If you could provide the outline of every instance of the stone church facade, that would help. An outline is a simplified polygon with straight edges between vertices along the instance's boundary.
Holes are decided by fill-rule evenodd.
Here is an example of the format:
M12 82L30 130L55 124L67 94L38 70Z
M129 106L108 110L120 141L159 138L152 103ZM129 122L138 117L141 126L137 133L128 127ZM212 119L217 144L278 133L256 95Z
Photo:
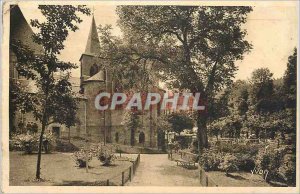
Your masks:
M71 78L70 82L72 83L73 90L76 94L75 96L78 100L78 108L77 115L78 121L75 126L68 129L63 125L55 123L48 126L47 130L53 132L61 137L68 137L69 135L73 137L78 137L91 140L97 142L102 142L106 140L106 142L124 144L130 145L130 131L123 126L124 109L100 111L95 108L95 99L98 94L103 91L114 92L114 80L112 80L110 72L100 67L106 62L102 60L96 55L100 52L100 43L97 31L95 20L93 16L85 50L79 58L80 64L80 78ZM145 111L139 117L142 126L135 131L135 145L140 146L153 147L157 147L157 123L160 113L159 109L156 106L149 111ZM11 12L10 39L20 40L37 52L41 52L42 48L31 40L32 30L18 6L13 6ZM24 87L28 88L28 92L37 93L33 82L29 80L23 79L19 76L15 68L17 61L12 51L10 51L10 79L21 82ZM40 124L36 121L31 113L27 113L23 114L18 112L16 115L15 127L21 122L25 124L30 122ZM154 91L163 92L157 87L153 87Z

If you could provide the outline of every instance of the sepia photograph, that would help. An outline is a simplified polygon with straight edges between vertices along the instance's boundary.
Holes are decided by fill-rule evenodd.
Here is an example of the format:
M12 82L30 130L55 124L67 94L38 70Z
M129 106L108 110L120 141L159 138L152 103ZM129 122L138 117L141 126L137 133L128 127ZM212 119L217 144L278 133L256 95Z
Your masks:
M207 2L188 1L184 2L142 1L21 1L4 1L2 5L1 80L1 190L5 193L37 192L42 193L82 192L109 193L131 192L192 193L258 193L299 193L299 133L297 111L299 104L297 100L297 70L299 34L299 1L231 2Z

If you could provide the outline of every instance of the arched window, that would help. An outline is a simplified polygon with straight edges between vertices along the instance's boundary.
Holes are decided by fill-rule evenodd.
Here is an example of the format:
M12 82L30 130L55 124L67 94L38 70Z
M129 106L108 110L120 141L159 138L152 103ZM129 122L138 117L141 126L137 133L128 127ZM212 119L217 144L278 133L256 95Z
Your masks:
M96 74L97 72L98 74L99 69L97 65L95 64L91 66L90 71L90 76L92 76Z
M145 141L145 136L144 132L140 132L139 137L139 143L143 144Z
M115 142L118 143L119 141L119 133L117 131L115 134Z

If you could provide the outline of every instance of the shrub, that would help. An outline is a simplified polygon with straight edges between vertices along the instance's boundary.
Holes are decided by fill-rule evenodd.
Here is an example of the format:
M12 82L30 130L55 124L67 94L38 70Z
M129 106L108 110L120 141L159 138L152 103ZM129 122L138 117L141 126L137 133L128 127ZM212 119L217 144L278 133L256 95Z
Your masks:
M292 154L288 154L284 159L284 165L282 165L282 168L283 174L286 180L287 184L292 186L296 186L296 155Z
M263 170L268 170L269 173L268 174L266 181L268 182L272 180L277 181L285 182L285 178L286 179L282 173L280 171L281 166L283 166L284 165L283 160L285 153L285 149L278 149L273 152L269 152L265 153L266 152L260 152L257 156L256 162L256 166L262 169Z
M30 154L34 151L36 151L38 150L39 142L39 137L40 137L39 133L36 133L32 134L28 133L29 134L22 134L16 135L12 137L11 145L13 149L24 151L25 154ZM53 146L52 144L55 142L55 137L51 134L53 133L45 133L43 137L43 146L45 153L50 153Z
M108 166L112 164L115 158L115 156L113 150L117 149L116 148L111 146L97 145L92 145L90 149L90 151L93 155L94 156L101 162L103 166Z
M235 144L221 142L216 144L216 149L220 152L229 153L233 153L248 154L253 156L257 154L259 149L259 145L253 145Z
M235 154L235 155L237 158L237 165L238 169L242 171L249 172L255 168L255 161L253 156L249 154Z
M20 150L24 151L25 154L31 154L37 148L37 144L38 140L36 135L32 134L20 134L13 137L12 140L14 147L16 147L20 148Z
M227 177L230 174L228 173L234 172L239 170L237 163L237 157L231 154L226 154L224 158L224 161L220 163L219 168L220 169L223 171L225 171Z
M199 161L201 166L202 166L205 171L210 171L219 170L219 168L218 168L220 164L223 160L224 154L220 153L217 153L206 151L200 156L200 161Z
M111 164L114 160L115 158L113 153L104 152L100 152L97 158L98 158L99 161L105 166L111 165Z
M83 168L86 167L87 163L86 161L90 162L92 159L92 153L90 151L86 151L82 149L81 150L73 153L73 155L72 155L76 163L79 168Z

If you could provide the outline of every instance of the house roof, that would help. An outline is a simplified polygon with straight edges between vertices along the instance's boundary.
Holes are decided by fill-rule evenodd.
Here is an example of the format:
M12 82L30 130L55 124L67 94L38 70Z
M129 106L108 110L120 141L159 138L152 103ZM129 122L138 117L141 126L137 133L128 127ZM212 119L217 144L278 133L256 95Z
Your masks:
M44 50L42 46L34 42L31 37L34 33L31 27L28 23L21 10L19 6L17 5L11 5L10 16L10 41L14 40L18 40L22 42L22 44L26 45L27 46L36 54L41 54L45 51Z

